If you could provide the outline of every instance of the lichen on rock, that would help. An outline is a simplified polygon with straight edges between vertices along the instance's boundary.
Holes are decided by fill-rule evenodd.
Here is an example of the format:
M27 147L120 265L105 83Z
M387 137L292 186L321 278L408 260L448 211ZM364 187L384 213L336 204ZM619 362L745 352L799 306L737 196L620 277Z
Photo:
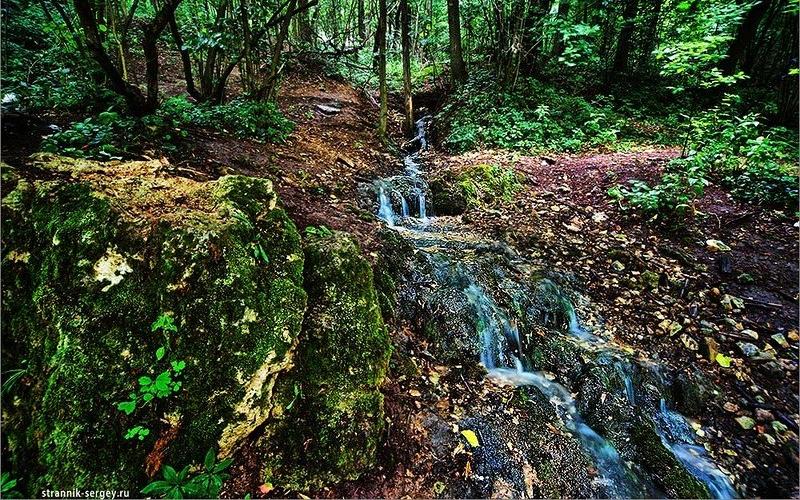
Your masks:
M230 176L206 183L165 175L160 161L108 164L40 156L35 164L45 175L36 180L19 179L3 200L3 366L26 372L4 396L4 427L15 475L31 494L47 486L102 489L114 484L135 491L149 480L145 471L152 473L163 463L180 466L198 461L210 447L228 453L269 416L274 379L292 365L292 352L298 342L307 301L303 285L303 253L298 231L282 209L276 207L276 196L268 180ZM180 392L139 408L128 417L116 407L137 389L137 378L157 375L170 360L185 360ZM155 351L165 340L149 328L153 320L167 311L179 329L168 339L165 360L156 360ZM141 424L151 432L142 440L125 440L126 429ZM264 256L254 255L254 245L260 246Z
M378 389L385 376L391 351L391 343L382 317L370 267L351 238L342 233L336 232L328 236L310 236L305 245L305 269L304 276L309 305L303 324L303 337L298 349L296 367L293 372L279 382L285 403L281 423L267 429L260 445L271 458L265 464L264 481L285 489L308 490L342 479L354 479L375 464L378 445L384 429L383 396ZM276 450L274 442L291 443Z

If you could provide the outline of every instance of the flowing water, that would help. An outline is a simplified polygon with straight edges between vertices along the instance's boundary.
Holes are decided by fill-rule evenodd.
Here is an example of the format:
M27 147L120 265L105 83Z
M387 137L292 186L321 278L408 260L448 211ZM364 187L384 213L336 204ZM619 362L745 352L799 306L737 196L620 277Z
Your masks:
M663 495L650 481L639 476L637 467L623 460L615 446L587 424L569 390L533 365L526 353L525 341L517 324L521 312L499 304L488 290L495 290L510 296L526 295L529 283L515 281L515 269L528 266L512 249L498 242L487 240L470 232L457 217L430 217L432 209L427 201L430 191L421 166L421 154L428 146L425 130L429 117L417 120L417 136L414 141L421 149L404 157L404 173L376 181L372 188L377 195L377 215L408 242L430 266L430 275L424 280L436 282L436 289L450 288L461 293L467 307L471 312L479 359L488 372L488 377L501 384L536 388L552 405L561 423L591 458L597 470L596 490L599 496L616 497L638 497ZM569 296L550 279L540 279L536 293L547 298L549 305L539 314L538 323L552 329L562 326L571 341L611 367L621 382L621 393L632 408L638 406L634 377L638 365L618 347L583 326ZM715 498L731 498L737 496L728 477L717 468L702 448L695 443L691 427L683 416L668 408L662 398L661 404L653 410L652 421L663 444L690 473L705 485ZM510 264L506 267L483 255L501 254Z

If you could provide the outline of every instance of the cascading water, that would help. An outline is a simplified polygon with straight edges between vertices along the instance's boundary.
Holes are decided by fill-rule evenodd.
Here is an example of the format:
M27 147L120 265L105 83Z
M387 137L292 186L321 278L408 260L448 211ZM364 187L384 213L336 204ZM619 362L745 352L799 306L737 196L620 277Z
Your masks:
M667 408L665 400L661 399L659 412L657 420L658 424L657 429L664 445L671 450L678 459L692 474L703 482L708 488L710 493L716 498L723 499L736 498L737 495L728 477L719 470L715 464L711 461L703 447L695 444L693 431L689 423L683 415Z
M451 285L456 283L475 315L475 328L480 344L480 358L490 378L502 384L537 388L553 406L563 425L592 459L597 470L596 491L610 497L640 497L661 494L646 480L640 479L637 474L621 457L617 449L585 422L573 397L567 389L533 368L525 356L524 343L514 318L519 317L500 305L486 292L485 274L489 271L476 263L474 257L476 248L495 248L503 245L476 239L453 218L429 216L426 195L429 189L421 171L418 151L404 157L404 174L375 182L378 199L378 216L397 231L433 264L433 279ZM573 342L605 359L617 373L623 384L625 401L633 408L638 403L633 380L634 366L620 350L582 326L572 302L552 281L545 279L539 281L540 290L549 302L538 319L542 325L551 328L565 328ZM653 418L664 445L689 472L704 484L712 495L719 498L736 497L729 479L710 460L702 448L695 444L685 419L680 415L667 409L662 400L662 407ZM418 143L420 151L428 148L425 131L429 118L425 116L416 122ZM470 261L479 268L462 265L462 261ZM398 219L394 207L399 208L402 218Z
M395 217L392 206L390 197L386 193L385 189L382 185L379 189L379 209L378 216L383 220L391 227L393 227L395 222Z

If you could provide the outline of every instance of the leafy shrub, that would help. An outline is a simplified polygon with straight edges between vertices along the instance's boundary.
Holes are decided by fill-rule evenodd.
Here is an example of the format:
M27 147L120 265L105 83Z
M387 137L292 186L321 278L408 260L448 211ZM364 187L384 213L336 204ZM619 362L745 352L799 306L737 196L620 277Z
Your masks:
M796 209L798 201L798 175L796 161L797 142L786 129L776 128L766 130L758 115L753 113L739 116L736 109L739 99L735 96L727 95L721 104L691 119L686 128L685 156L670 162L659 184L652 187L641 181L630 181L630 188L617 186L609 191L610 196L626 200L633 207L650 215L683 215L694 199L701 197L705 187L711 179L730 188L733 195L744 200L761 204Z
M200 115L198 122L209 127L221 127L230 131L239 137L247 137L272 142L283 141L294 128L293 122L283 116L274 102L237 99L229 103L205 109Z
M467 83L444 107L438 118L446 130L444 145L454 151L464 151L484 146L528 151L535 150L575 151L589 147L609 145L615 142L625 121L603 102L592 103L580 97L567 95L534 79L524 79L516 91L504 91L483 75L479 74Z
M229 474L225 471L232 464L232 459L227 459L217 462L215 453L213 449L209 449L205 457L202 469L196 473L190 474L192 467L187 465L179 471L166 464L162 469L163 480L157 480L150 483L142 489L141 494L163 498L218 498L224 481L229 478Z
M518 175L513 168L504 168L496 165L480 164L469 169L459 176L459 185L469 206L475 207L484 205L491 206L503 201L510 202L521 187Z
M82 121L72 123L70 127L46 137L42 144L42 151L57 153L78 158L88 158L104 160L115 159L120 159L131 154L125 149L133 142L133 137L136 121L132 119L123 117L116 112L106 111L95 117L89 117Z
M283 141L293 128L293 123L284 117L273 103L241 100L213 107L195 105L182 96L167 99L155 113L141 118L126 117L112 111L106 111L82 121L72 123L67 129L55 133L45 138L41 150L74 157L104 160L130 157L141 151L143 144L151 144L159 147L166 152L178 151L182 140L188 137L190 127L200 127L229 130L239 137L248 137L269 141Z

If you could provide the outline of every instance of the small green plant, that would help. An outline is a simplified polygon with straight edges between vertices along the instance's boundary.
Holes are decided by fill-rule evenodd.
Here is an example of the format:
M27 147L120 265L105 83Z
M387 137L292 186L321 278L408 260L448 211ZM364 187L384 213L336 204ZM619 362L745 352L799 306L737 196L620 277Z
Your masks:
M192 475L192 467L187 465L179 471L166 464L162 469L163 479L151 482L141 490L142 494L165 498L179 499L184 498L218 498L224 481L229 478L229 474L225 472L232 462L232 458L216 462L216 452L210 448L205 457L202 467Z
M331 230L325 226L323 225L318 227L312 226L307 226L304 230L305 236L312 236L327 237L333 234Z
M0 498L23 498L22 494L15 489L18 481L16 479L12 479L9 473L5 472L0 475Z
M139 408L146 406L156 399L163 399L181 390L182 381L177 380L186 366L185 360L171 360L168 367L153 377L145 375L139 377L137 391L129 393L129 400L120 402L116 405L118 410L130 416ZM176 333L178 329L170 315L162 314L151 324L151 332L161 332L163 336L163 344L157 348L155 355L156 363L161 362L166 355L170 344L170 334ZM142 441L150 434L150 430L141 425L136 425L126 430L125 439L137 439Z
M459 176L459 184L469 206L491 206L501 202L511 202L514 195L522 188L518 175L513 168L505 168L497 165L479 164L467 170Z

